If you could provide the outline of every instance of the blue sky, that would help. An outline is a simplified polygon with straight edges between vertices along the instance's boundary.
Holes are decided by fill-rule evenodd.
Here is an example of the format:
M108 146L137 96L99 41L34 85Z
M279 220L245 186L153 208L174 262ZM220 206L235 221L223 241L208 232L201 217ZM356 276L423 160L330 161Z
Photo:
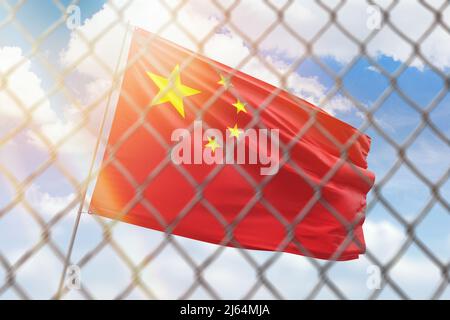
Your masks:
M426 127L406 152L407 157L430 182L435 182L450 169L450 148L448 143L450 135L450 94L446 94L429 116L430 120L446 138L444 142ZM430 200L430 189L409 169L403 165L381 189L382 196L407 220L413 220ZM421 115L397 94L393 93L374 114L375 119L386 135L401 145L422 122ZM361 57L343 78L344 89L369 110L390 84L387 78L380 73L373 70L367 59ZM442 89L445 83L433 70L426 67L408 67L397 80L398 87L424 110ZM450 260L450 214L444 207L437 203L429 210L429 214L416 230L416 235L445 262ZM21 23L33 37L37 37L61 17L61 13L51 0L27 1L16 14L16 21ZM9 219L13 213L19 215L23 209L16 208L0 221L0 252L19 252L40 236L34 231L25 237L15 231L26 227L26 215L20 220ZM398 159L397 151L372 127L366 131L372 138L372 149L369 158L369 167L380 181ZM44 56L58 69L62 70L61 54L69 44L71 32L63 23L39 47L38 54ZM58 169L51 168L35 180L41 191L62 201L72 193L73 189ZM81 249L75 251L75 260L101 239L101 232L98 226L88 221L92 217L87 216L83 219L77 244ZM33 47L13 25L8 24L0 29L0 47L19 47L25 57ZM313 59L306 59L297 69L298 76L315 79L327 89L333 88L334 80ZM20 152L23 172L18 174L23 178L47 158L46 154L24 149ZM368 213L368 220L377 223L388 222L405 234L404 230L379 201ZM42 89L46 91L53 87L55 81L37 57L31 57L30 71L40 77ZM79 4L83 23L103 10L104 1L81 0ZM385 54L381 53L374 57L381 67L390 73L395 72L404 62L389 54L389 49L385 49ZM67 215L60 224L60 230L52 235L63 251L68 242L70 226L74 219L74 215ZM354 107L346 111L335 111L336 116L359 128L365 120ZM335 72L339 73L348 64L341 58L324 54L320 56L321 61ZM123 230L137 233L149 242L157 241L160 237L158 233L122 225L117 233L126 237ZM344 282L353 275L352 265L344 263L334 269L332 273L338 281ZM51 107L57 114L62 115L61 106L68 103L63 94L59 92L49 99ZM416 261L419 266L427 259L412 246L404 258ZM13 194L3 178L0 182L0 191L10 196L0 198L1 207L9 202ZM281 61L288 64L295 60L292 55L280 55L277 50L263 49L268 55L277 57ZM183 245L192 248L192 255L211 249L187 240L181 240ZM447 180L438 191L448 204L450 197L450 184ZM404 287L420 296L421 285L404 283ZM24 284L37 292L39 286L30 279L25 279ZM6 154L4 149L0 154L0 163L8 168ZM4 6L0 6L0 24L8 15ZM104 262L115 266L113 260L120 264L112 253ZM89 79L89 75L81 73L72 76L78 79ZM73 87L77 95L84 95L83 88ZM440 69L448 78L449 68L444 66ZM88 162L80 161L78 168L87 168ZM364 283L364 269L359 269L359 275ZM105 273L103 281L108 282L110 273ZM96 277L93 270L86 278ZM9 0L9 4L13 6L18 2ZM71 1L60 1L65 6ZM168 287L173 288L177 285L168 283ZM398 243L393 243L391 247L398 247ZM121 273L118 267L114 274ZM153 15L149 10L149 21ZM175 281L169 277L166 282ZM368 199L374 199L372 193Z

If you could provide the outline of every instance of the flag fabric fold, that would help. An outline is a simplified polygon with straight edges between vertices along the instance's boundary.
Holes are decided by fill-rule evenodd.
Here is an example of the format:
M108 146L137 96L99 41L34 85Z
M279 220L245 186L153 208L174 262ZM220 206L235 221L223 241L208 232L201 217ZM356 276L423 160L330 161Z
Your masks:
M144 227L215 244L252 249L288 252L323 259L345 260L354 259L365 252L363 226L367 195L374 183L374 174L368 170L366 160L370 147L370 138L349 125L335 118L316 106L264 82L142 30L136 29L133 34L128 60L128 68L125 74L101 169L93 192L89 212Z

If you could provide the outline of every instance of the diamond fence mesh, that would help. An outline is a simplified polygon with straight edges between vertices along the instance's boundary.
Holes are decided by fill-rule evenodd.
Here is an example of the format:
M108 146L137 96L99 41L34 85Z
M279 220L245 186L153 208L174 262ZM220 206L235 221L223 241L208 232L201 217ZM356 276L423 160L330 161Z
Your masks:
M349 101L362 121L359 129L364 132L371 131L393 150L394 160L378 179L371 193L366 215L370 218L379 207L399 226L401 233L395 246L395 253L386 258L369 246L358 272L350 267L344 270L348 276L342 276L341 262L316 260L306 257L288 257L280 252L258 253L242 249L233 236L233 230L258 201L287 229L285 243L280 243L280 250L293 239L292 227L264 197L262 191L271 178L257 182L236 164L235 168L256 192L231 225L227 223L220 212L203 195L203 190L220 172L223 167L217 167L202 184L197 183L186 170L178 169L195 191L195 196L180 213L175 223L167 225L156 208L143 197L143 191L167 165L167 160L162 162L143 184L139 184L127 170L114 157L117 150L137 129L144 129L158 140L158 133L146 120L139 106L135 106L139 119L125 134L118 145L106 150L107 158L135 188L136 194L129 206L141 204L166 227L166 233L157 236L150 230L139 231L121 223L86 214L86 198L100 168L97 155L103 152L111 117L123 75L134 61L125 65L128 33L119 32L115 42L124 44L113 54L113 65L95 49L110 29L130 30L129 19L126 13L134 1L113 1L106 4L110 14L108 23L96 26L95 36L85 34L83 29L74 27L71 32L84 46L84 53L64 66L56 65L42 49L48 39L62 28L67 28L69 16L68 6L76 11L78 1L68 3L55 0L51 4L59 13L59 19L49 23L45 31L37 35L24 26L19 14L28 1L1 1L2 10L6 13L0 21L0 29L13 28L24 38L31 49L7 68L1 68L0 99L2 109L13 105L21 120L2 124L0 146L6 152L11 144L23 144L23 132L30 132L45 154L42 158L22 148L21 154L36 165L18 176L14 163L4 158L0 165L3 186L0 219L1 230L10 230L2 239L5 243L0 248L0 297L25 299L36 298L177 298L290 298L352 297L376 299L388 290L393 297L406 299L414 296L413 289L397 279L396 267L405 260L412 245L421 257L421 263L409 265L428 280L426 266L432 265L437 275L430 284L429 298L445 298L449 283L450 258L431 248L417 230L438 205L443 211L442 225L450 212L446 188L450 170L448 164L438 178L432 176L408 156L408 151L425 130L430 131L446 148L450 147L448 130L435 124L431 115L445 101L450 85L448 69L437 67L421 46L437 27L450 35L448 15L450 3L444 0L437 6L424 1L416 2L434 18L421 35L413 40L391 17L391 13L400 5L400 1L390 1L381 7L374 1L367 1L366 7L378 10L381 25L371 29L362 40L339 19L340 12L347 9L348 1L316 1L315 7L327 21L307 37L289 23L285 15L298 2L294 1L273 2L268 0L258 3L270 12L273 20L256 37L237 25L232 18L242 1L212 1L208 4L219 14L213 28L200 37L192 32L179 17L190 1L158 2L171 18L161 25L156 34L172 29L186 37L198 52L203 53L208 41L226 28L245 42L248 54L240 59L237 70L255 60L278 80L280 89L291 91L288 78L307 61L313 62L330 81L331 85L318 105L324 108L339 95ZM237 249L227 249L222 246L202 246L170 235L176 225L195 203L202 203L227 230L223 244L232 243ZM400 169L406 167L430 193L425 204L412 219L408 219L392 198L382 192ZM420 122L400 144L391 132L378 122L375 115L394 94L420 118ZM439 79L440 88L427 105L420 104L399 86L399 80L418 59ZM358 98L347 87L346 78L363 58L388 84L370 105ZM368 52L369 44L386 28L411 48L410 55L391 72L379 60ZM50 132L35 124L36 118L48 99L68 101L77 114L77 123L69 128L55 127L60 133L57 140L49 136ZM15 74L31 60L39 64L53 83L32 103L26 102L27 88L20 94L8 86ZM356 54L338 69L332 67L316 50L316 44L332 27L356 47ZM305 49L282 71L267 60L262 45L273 32L281 29L283 35ZM71 84L73 73L88 59L92 67L100 69L106 80L100 94L86 104ZM101 138L76 159L84 163L77 169L67 163L63 154L67 145L74 144L79 147L88 141L77 138L82 131L82 137ZM318 184L308 181L316 194L299 214L296 221L300 221L318 201L339 219L340 214L320 197L320 190L337 170L338 165ZM37 201L33 197L36 193L35 182L52 181L55 190L63 187L71 190L71 196L54 202L47 193ZM33 233L18 249L7 247L22 233ZM367 289L355 295L348 293L355 280ZM317 125L312 112L310 121L297 136L298 141L309 127ZM293 143L281 147L287 163ZM285 280L296 272L305 274L297 281ZM322 127L321 131L330 141L337 141ZM347 145L339 145L345 163ZM227 282L234 283L229 294L224 292ZM380 280L373 288L369 285L377 274ZM162 147L170 151L170 146L160 138ZM285 267L287 259L295 261L291 267ZM307 179L300 168L296 167L297 174ZM130 240L130 233L139 234L138 238ZM301 243L296 243L300 250L306 252ZM9 220L18 215L22 218L18 221ZM348 242L354 239L349 230ZM335 254L336 259L342 253L339 249ZM359 272L358 280L350 279ZM217 98L212 96L209 105ZM133 100L122 92L126 99Z

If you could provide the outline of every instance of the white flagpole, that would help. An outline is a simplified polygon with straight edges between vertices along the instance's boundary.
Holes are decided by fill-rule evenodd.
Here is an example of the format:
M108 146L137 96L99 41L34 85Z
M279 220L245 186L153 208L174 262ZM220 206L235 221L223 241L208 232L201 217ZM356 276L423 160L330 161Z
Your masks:
M88 190L89 185L91 181L96 158L100 145L101 139L105 126L107 117L109 113L112 96L115 87L118 82L117 75L118 71L123 55L127 38L130 28L130 23L128 22L126 27L126 31L122 41L120 52L115 68L113 76L113 80L111 84L111 88L109 92L106 106L104 112L100 127L99 132L93 153L87 178L84 184L82 184L82 198L80 201L76 218L73 228L68 250L65 259L63 270L61 276L57 293L54 298L58 300L61 298L64 288L64 284L68 267L71 261L71 257L75 241L81 218L81 216Z

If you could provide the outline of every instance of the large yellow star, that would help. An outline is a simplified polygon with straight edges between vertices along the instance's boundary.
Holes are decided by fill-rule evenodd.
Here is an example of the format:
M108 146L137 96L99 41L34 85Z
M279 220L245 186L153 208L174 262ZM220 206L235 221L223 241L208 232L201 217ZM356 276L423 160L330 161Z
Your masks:
M230 137L237 137L235 138L239 139L241 131L242 130L238 128L237 124L234 124L236 125L232 128L233 127L228 127L228 129L230 132Z
M210 148L211 149L213 154L215 153L216 149L221 147L218 142L214 139L210 137L208 137L208 142L205 146L206 148Z
M185 113L183 101L184 97L195 95L200 93L200 91L189 87L182 84L180 74L179 65L176 65L172 72L168 78L163 77L147 71L147 74L153 81L158 87L160 91L153 99L151 105L158 105L163 103L170 102L175 108L182 117L185 118Z

